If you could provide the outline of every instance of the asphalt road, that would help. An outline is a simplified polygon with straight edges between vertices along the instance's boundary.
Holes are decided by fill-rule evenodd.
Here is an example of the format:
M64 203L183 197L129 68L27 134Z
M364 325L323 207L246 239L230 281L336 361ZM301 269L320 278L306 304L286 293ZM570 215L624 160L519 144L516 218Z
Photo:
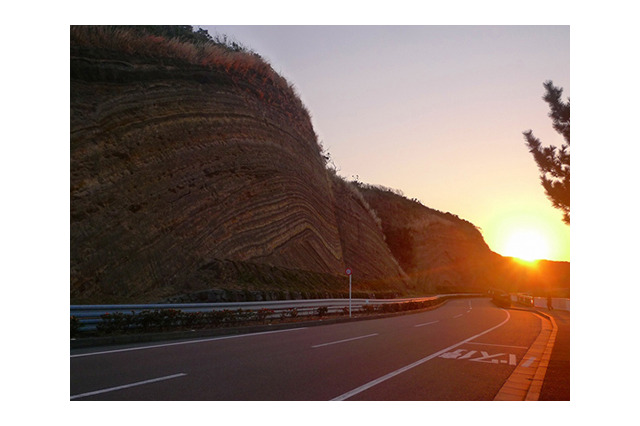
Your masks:
M70 399L75 400L235 400L247 401L390 400L492 400L518 364L527 360L522 358L541 330L541 319L531 312L499 309L487 299L456 299L437 309L420 313L379 319L250 334L109 348L72 350L70 361Z

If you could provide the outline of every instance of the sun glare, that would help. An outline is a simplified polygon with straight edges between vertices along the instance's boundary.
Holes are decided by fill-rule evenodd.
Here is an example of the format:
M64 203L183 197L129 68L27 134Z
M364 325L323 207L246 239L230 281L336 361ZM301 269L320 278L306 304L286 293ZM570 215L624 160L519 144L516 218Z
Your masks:
M532 230L515 231L509 238L506 243L502 254L508 256L516 257L523 260L530 262L535 260L544 259L549 256L549 247L547 242L541 234Z

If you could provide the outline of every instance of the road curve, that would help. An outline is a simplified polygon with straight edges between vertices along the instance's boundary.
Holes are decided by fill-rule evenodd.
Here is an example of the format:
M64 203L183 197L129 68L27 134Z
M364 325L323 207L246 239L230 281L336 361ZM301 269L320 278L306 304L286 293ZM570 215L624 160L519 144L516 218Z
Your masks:
M542 318L531 312L499 309L487 299L455 299L435 310L380 319L240 335L88 350L71 350L70 400L237 400L242 401L397 400L493 400L517 366L521 369L534 368L535 360L525 358L542 329Z

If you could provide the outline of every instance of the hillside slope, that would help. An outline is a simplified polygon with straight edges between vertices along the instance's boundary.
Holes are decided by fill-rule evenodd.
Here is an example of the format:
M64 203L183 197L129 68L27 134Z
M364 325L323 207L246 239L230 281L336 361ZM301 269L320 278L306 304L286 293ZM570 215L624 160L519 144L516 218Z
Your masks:
M360 184L359 188L364 197L380 219L389 247L404 270L411 277L414 290L419 293L436 293L481 291L489 287L487 277L489 266L495 259L495 255L489 248L477 228L469 222L463 220L452 214L439 212L407 198L390 189Z
M201 46L133 31L103 27L71 27L71 302L98 302L150 301L216 286L261 284L256 277L244 281L233 274L223 277L213 274L211 265L226 260L267 265L288 270L308 271L337 277L342 275L355 245L360 248L357 268L399 278L403 274L393 259L380 259L381 246L368 244L384 238L358 200L338 188L327 171L307 112L291 86L256 55L215 45ZM370 246L376 255L365 255ZM390 286L401 289L403 285L393 282ZM286 287L297 283L278 283ZM355 225L360 232L350 232Z

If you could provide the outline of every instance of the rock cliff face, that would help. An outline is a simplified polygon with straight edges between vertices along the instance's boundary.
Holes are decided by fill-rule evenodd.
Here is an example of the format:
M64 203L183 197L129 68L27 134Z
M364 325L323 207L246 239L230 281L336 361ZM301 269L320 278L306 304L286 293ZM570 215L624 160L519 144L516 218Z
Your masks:
M380 220L364 198L356 185L334 175L332 187L335 198L335 208L345 265L352 269L357 281L354 288L385 289L392 287L400 292L406 292L409 282L405 273L395 258L387 244Z
M141 36L126 32L101 30L99 40L89 38L92 28L72 28L71 64L71 302L151 301L224 283L211 270L210 265L223 259L338 276L345 270L345 262L354 262L371 276L402 278L402 272L384 245L383 234L357 196L340 185L327 173L309 117L292 88L252 54L219 51L215 49L196 61L147 49L148 43L170 43L156 37L134 50ZM233 286L236 277L230 276L226 285ZM174 50L186 48L172 41Z
M388 189L359 184L360 191L381 221L388 245L404 270L410 277L413 290L419 293L434 293L481 291L487 288L490 280L489 273L497 255L490 250L480 233L474 225L449 213L443 213L424 206L418 202L410 200Z

